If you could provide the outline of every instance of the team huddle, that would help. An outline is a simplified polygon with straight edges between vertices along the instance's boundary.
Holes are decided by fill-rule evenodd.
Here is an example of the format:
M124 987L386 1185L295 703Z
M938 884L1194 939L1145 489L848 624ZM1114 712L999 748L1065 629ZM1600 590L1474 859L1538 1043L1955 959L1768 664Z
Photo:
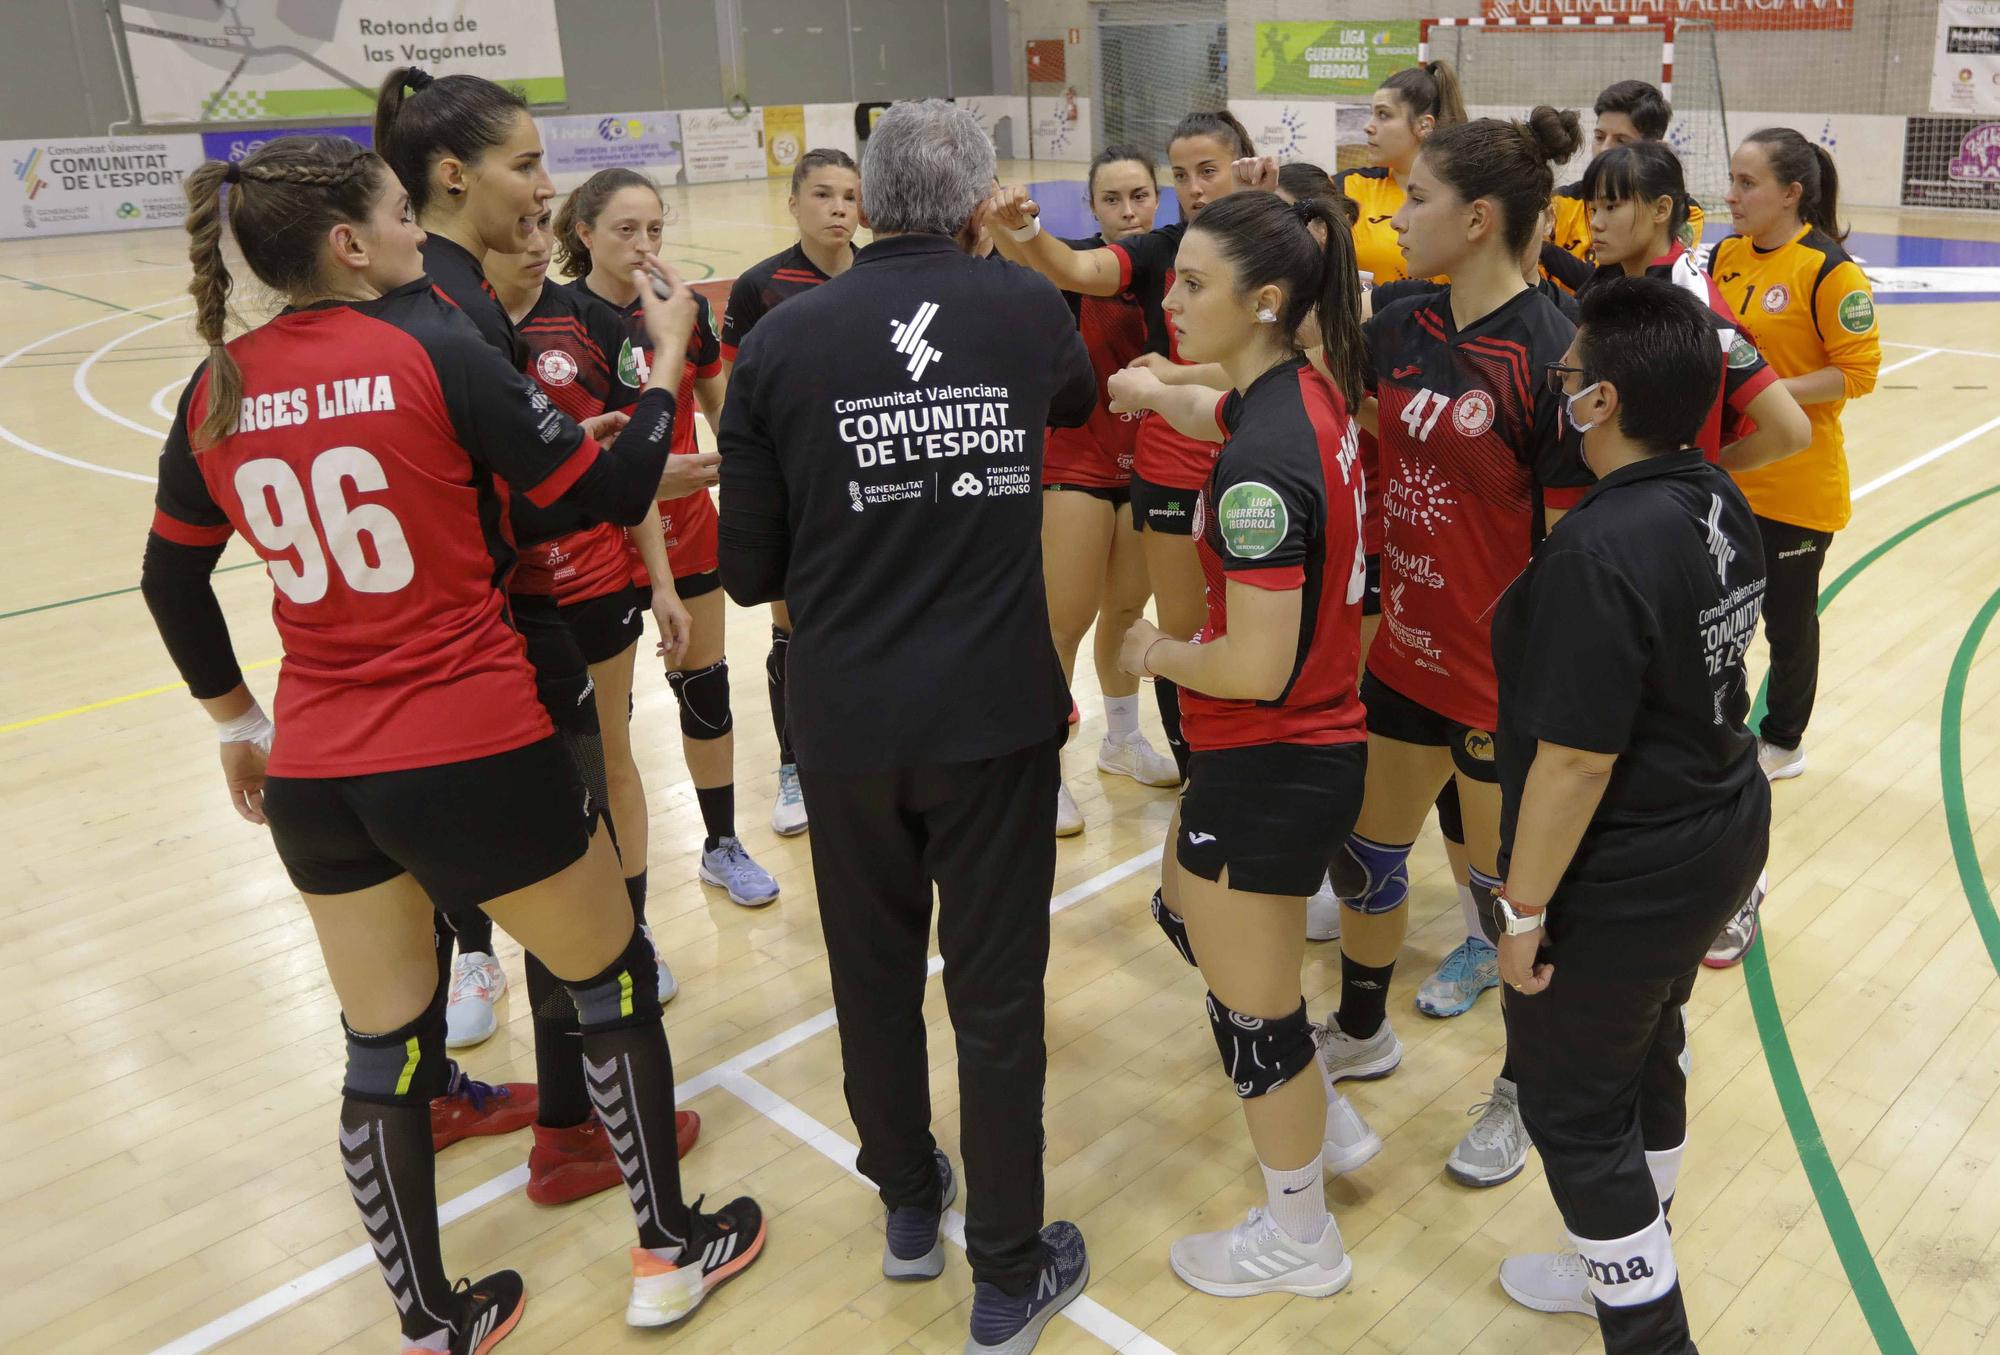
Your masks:
M643 174L601 170L555 207L535 122L518 96L479 78L398 70L380 93L373 152L334 136L285 137L187 180L197 330L210 355L186 387L163 453L142 584L168 652L216 725L232 805L270 835L318 930L348 1041L338 1147L409 1351L487 1352L522 1320L527 1286L513 1270L452 1286L439 1250L434 1155L461 1138L531 1129L528 1197L553 1206L622 1186L636 1220L628 1323L672 1325L761 1256L770 1224L753 1199L688 1204L679 1172L701 1123L677 1106L662 1009L678 986L646 923L648 818L631 691L650 613L703 823L699 879L749 909L781 894L739 839L724 597L772 608L766 667L779 762L772 829L811 838L862 1172L883 1187L886 1276L934 1279L958 1174L930 1136L919 1008L933 883L960 1057L972 1304L967 1352L1023 1355L1089 1278L1081 1231L1041 1218L1042 987L1054 838L1087 830L1056 753L1082 714L1064 694L1088 632L1104 706L1098 769L1177 793L1151 915L1207 986L1205 1012L1262 1171L1266 1196L1235 1226L1174 1241L1172 1271L1206 1295L1335 1295L1353 1276L1324 1176L1362 1171L1384 1144L1338 1084L1390 1077L1404 1058L1387 1000L1409 925L1409 854L1434 814L1455 876L1464 934L1415 994L1424 1017L1462 1019L1499 988L1507 1058L1444 1170L1475 1190L1513 1180L1538 1148L1570 1245L1505 1261L1500 1284L1527 1307L1597 1316L1607 1352L1694 1352L1666 1220L1686 1144L1686 1001L1700 967L1737 964L1757 940L1773 781L1801 774L1818 669L1817 574L1850 509L1840 409L1873 387L1880 354L1870 285L1842 248L1833 160L1789 128L1755 131L1730 159L1729 234L1700 260L1719 205L1691 200L1658 89L1626 80L1596 102L1593 157L1573 184L1555 173L1584 147L1578 113L1539 106L1523 122L1471 117L1448 63L1396 73L1372 98L1367 165L1336 173L1262 157L1229 113L1190 114L1163 147L1181 219L1156 229L1159 167L1149 148L1105 149L1082 185L1099 234L1057 239L1029 188L1002 186L971 115L934 100L891 107L862 154L805 152L789 184L798 242L736 278L720 320L661 256L665 205ZM267 565L285 657L270 717L246 688L209 575L239 534ZM488 1086L447 1056L496 1030L495 922L523 944L537 1080ZM273 319L228 338L224 223L251 273L285 302ZM904 647L936 684L902 691L894 736L868 737L884 695L862 676ZM1339 1005L1315 1022L1300 992L1309 943L1340 945ZM917 903L882 937L837 912L893 875ZM1744 657L1761 616L1771 649L1768 713L1753 733ZM901 386L963 395L901 413L868 392L881 364ZM992 613L939 645L957 575ZM838 319L867 312L883 351L847 352ZM1140 730L1138 688L1152 682L1166 753ZM884 467L933 457L905 496ZM698 450L697 409L721 451Z

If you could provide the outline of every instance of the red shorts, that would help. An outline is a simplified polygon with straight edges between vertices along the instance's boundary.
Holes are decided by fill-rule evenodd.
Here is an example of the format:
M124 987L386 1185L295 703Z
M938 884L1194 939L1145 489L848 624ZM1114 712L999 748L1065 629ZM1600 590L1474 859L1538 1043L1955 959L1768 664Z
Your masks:
M669 567L675 579L716 571L719 567L718 548L718 516L713 497L707 490L701 490L680 499L660 502L657 507L666 539ZM642 587L651 585L645 567L634 549L631 555L631 582Z
M1130 484L1133 459L1130 436L1124 439L1126 446L1121 456L1116 449L1116 443L1106 444L1105 433L1117 437L1117 430L1104 427L1106 419L1116 425L1121 416L1105 414L1101 409L1094 412L1089 422L1078 428L1049 428L1045 438L1043 484L1064 484L1103 488L1118 488Z
M521 549L515 571L509 582L509 592L555 598L559 606L606 596L631 585L626 532L612 524L600 525Z
M1162 417L1149 412L1140 423L1134 453L1133 470L1139 476L1156 485L1185 490L1201 490L1206 484L1220 448L1220 443L1205 442L1183 436Z

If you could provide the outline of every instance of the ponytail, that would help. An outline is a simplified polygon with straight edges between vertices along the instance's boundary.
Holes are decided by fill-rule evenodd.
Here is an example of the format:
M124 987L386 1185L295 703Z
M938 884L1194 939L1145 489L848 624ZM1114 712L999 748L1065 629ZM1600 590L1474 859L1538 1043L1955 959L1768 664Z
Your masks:
M1418 118L1428 116L1433 119L1433 131L1465 123L1468 119L1459 77L1449 61L1437 59L1393 73L1383 84L1383 88L1394 92L1406 108L1413 131Z
M1838 222L1839 179L1835 162L1828 151L1791 128L1778 127L1754 131L1745 142L1761 145L1779 186L1799 183L1801 190L1797 211L1801 221L1836 241L1844 241L1847 233Z
M477 160L489 149L503 143L528 105L521 95L481 77L457 73L436 79L417 67L399 67L389 72L377 96L374 144L411 196L413 210L421 217L432 199L430 173L433 163L447 155L469 165Z
M1305 222L1318 221L1324 228L1325 241L1321 259L1322 269L1318 291L1312 302L1321 337L1323 362L1335 381L1351 416L1358 412L1361 400L1365 345L1359 314L1358 262L1348 218L1329 198L1314 197L1300 200L1295 209Z
M191 440L198 450L211 446L236 431L242 392L242 376L224 341L233 282L222 248L222 189L232 166L220 161L206 161L188 176L183 184L189 207L184 224L189 238L188 252L193 276L188 288L196 303L195 332L208 349L205 413Z
M1255 148L1247 131L1237 117L1226 110L1193 112L1186 115L1176 124L1168 139L1169 149L1174 142L1193 137L1209 137L1233 148L1233 158L1247 158L1256 156Z
M555 240L555 256L558 269L566 277L575 278L587 275L593 267L592 256L581 235L582 227L594 228L607 203L618 192L629 187L645 188L659 197L659 187L646 175L621 166L599 170L569 195L553 219L552 230Z

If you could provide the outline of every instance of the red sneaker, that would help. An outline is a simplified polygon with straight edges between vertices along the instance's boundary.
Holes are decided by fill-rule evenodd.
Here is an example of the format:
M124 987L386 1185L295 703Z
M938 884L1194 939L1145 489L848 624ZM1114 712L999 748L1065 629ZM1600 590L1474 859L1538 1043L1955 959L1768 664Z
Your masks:
M533 1203L548 1205L567 1203L623 1185L623 1178L608 1138L595 1116L580 1125L564 1128L533 1125L534 1144L529 1158L530 1180L525 1192ZM677 1154L684 1157L699 1135L700 1116L688 1110L676 1113Z
M534 1083L487 1084L471 1078L453 1061L449 1061L449 1080L446 1092L429 1103L434 1150L438 1151L467 1137L509 1134L533 1123L539 1109L538 1090Z

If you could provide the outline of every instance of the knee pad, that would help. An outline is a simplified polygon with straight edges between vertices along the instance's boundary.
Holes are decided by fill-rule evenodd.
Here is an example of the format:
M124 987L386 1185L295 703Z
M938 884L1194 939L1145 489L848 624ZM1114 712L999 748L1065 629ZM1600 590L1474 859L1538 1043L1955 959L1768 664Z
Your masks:
M384 1034L361 1034L342 1020L348 1054L342 1095L355 1100L390 1105L427 1105L431 1098L444 1092L448 1079L445 1046L445 1019L446 989L441 983L424 1012L405 1026Z
M577 1011L569 990L533 953L524 951L523 956L526 984L533 1023L565 1033L574 1033L578 1023Z
M1447 780L1435 803L1435 809L1441 834L1448 842L1463 847L1465 839L1460 799L1456 778Z
M1494 902L1502 887L1503 882L1472 867L1469 871L1469 888L1473 896L1482 931L1488 942L1497 945L1499 935L1497 910Z
M580 1026L586 1032L616 1029L661 1019L656 958L652 946L636 925L623 951L605 970L591 979L566 984L576 1009Z
M667 675L669 685L679 704L681 728L687 737L698 740L713 740L728 734L734 729L726 657L705 668L688 672L670 671Z
M766 666L767 680L774 685L782 685L786 678L786 665L792 632L773 624L771 628L772 644L767 656Z
M1161 891L1156 889L1151 897L1150 908L1153 919L1184 960L1191 966L1196 966L1184 919L1175 914L1164 905Z
M1356 834L1351 834L1330 865L1332 881L1343 906L1360 913L1374 915L1392 912L1406 902L1408 891L1407 859L1413 844L1391 845L1380 844Z
M1246 1099L1268 1095L1317 1061L1317 1049L1303 999L1294 1014L1281 1018L1247 1017L1226 1007L1210 991L1205 1004L1224 1069L1230 1077L1240 1098Z

